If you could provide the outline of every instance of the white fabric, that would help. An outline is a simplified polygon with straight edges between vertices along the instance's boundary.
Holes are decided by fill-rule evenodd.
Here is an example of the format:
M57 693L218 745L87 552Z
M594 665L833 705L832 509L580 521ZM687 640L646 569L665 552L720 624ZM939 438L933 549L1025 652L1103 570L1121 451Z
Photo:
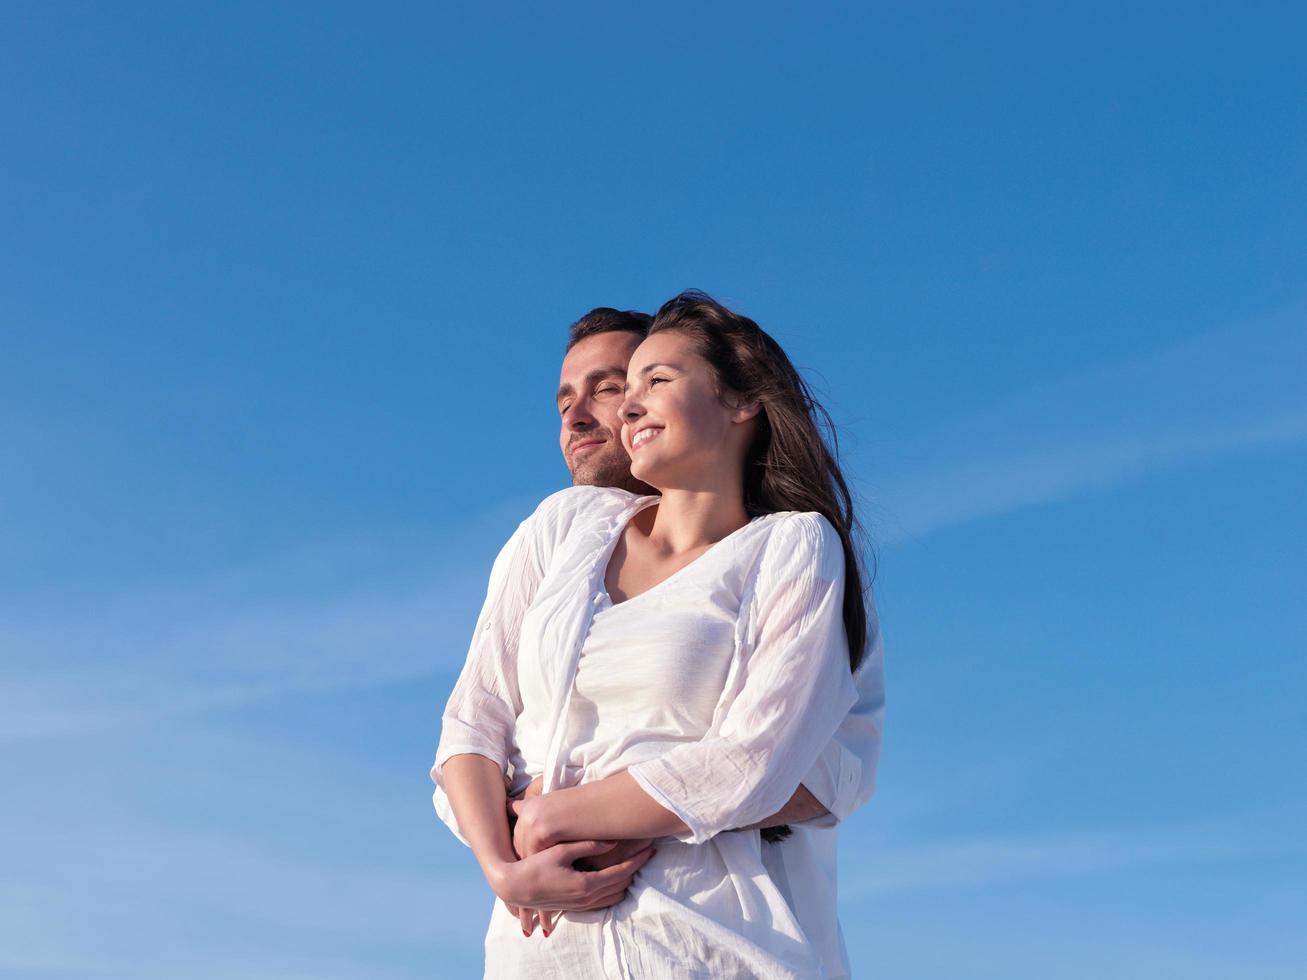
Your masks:
M546 792L627 770L653 798L686 821L688 833L660 841L658 855L642 869L623 903L596 913L566 913L549 939L523 937L516 920L497 903L486 939L488 977L846 977L847 963L835 913L834 825L871 794L883 704L878 637L871 643L856 686L850 673L842 620L843 562L838 535L820 515L789 513L758 517L650 591L613 606L603 585L604 571L621 531L636 512L658 501L617 490L581 487L554 494L516 532L497 558L468 659L447 705L433 774L437 812L462 839L444 793L440 767L452 755L473 752L499 763L515 791L542 775ZM796 829L792 839L764 845L756 831L735 831L777 811L802 781L833 813Z

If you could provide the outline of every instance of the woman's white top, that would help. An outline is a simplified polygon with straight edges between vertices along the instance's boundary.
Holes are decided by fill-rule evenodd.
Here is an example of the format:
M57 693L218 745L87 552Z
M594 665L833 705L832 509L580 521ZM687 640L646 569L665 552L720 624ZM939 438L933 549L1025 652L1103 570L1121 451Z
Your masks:
M444 793L441 765L454 754L477 753L500 764L514 791L542 775L545 793L627 770L650 796L685 821L689 832L659 841L657 855L639 871L624 901L606 910L564 914L550 936L523 937L518 920L496 901L486 939L486 977L579 978L826 978L846 975L847 963L836 919L832 840L822 841L812 823L795 827L795 838L769 845L754 831L740 830L778 811L801 783L847 806L859 798L865 781L834 736L860 699L851 671L842 615L844 576L841 539L821 515L789 512L758 517L646 592L614 605L603 584L608 561L623 529L638 511L659 501L614 489L577 487L550 496L519 528L497 558L467 660L448 703L432 775L437 811L462 838ZM795 844L796 861L763 852ZM879 710L871 712L879 744Z

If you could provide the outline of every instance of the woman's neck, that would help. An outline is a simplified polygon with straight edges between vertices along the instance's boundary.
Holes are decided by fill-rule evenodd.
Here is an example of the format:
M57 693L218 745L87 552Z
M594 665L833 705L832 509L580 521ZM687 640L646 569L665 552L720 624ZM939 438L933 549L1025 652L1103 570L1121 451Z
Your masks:
M701 490L664 490L661 499L654 512L651 524L643 524L651 543L660 551L670 554L677 554L713 545L749 522L742 491L728 492Z

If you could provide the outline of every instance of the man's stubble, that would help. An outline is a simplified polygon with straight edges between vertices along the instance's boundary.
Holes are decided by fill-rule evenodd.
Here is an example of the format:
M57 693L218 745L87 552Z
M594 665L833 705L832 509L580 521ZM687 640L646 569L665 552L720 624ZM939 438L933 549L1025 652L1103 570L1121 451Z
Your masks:
M618 488L640 495L658 494L656 490L631 475L629 456L620 447L609 444L600 451L579 461L572 471L573 486L581 485Z

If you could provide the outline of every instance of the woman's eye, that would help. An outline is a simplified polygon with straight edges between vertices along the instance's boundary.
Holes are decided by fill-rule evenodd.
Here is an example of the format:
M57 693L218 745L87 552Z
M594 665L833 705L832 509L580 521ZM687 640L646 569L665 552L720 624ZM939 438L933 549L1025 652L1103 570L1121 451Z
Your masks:
M658 383L667 381L669 379L659 377L655 377L650 379L650 387Z

